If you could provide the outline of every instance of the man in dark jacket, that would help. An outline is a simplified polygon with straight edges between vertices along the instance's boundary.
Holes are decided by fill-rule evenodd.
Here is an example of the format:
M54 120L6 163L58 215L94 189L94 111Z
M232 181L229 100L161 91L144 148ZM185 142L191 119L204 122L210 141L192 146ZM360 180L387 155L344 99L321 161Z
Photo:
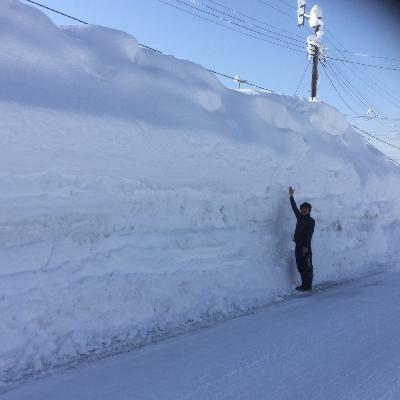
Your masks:
M297 220L295 232L293 240L296 244L295 249L295 253L297 268L300 274L302 282L301 286L296 287L296 290L303 291L311 291L312 287L313 274L312 257L311 242L315 225L315 220L310 215L312 207L310 203L302 203L299 210L293 197L295 191L290 185L289 190L289 195L292 208Z

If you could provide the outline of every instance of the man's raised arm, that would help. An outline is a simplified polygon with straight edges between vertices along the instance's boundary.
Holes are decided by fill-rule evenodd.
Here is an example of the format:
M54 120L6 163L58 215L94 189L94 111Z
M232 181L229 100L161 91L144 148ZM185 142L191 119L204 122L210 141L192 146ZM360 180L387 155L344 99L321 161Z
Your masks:
M289 188L289 195L291 204L293 211L297 218L301 216L301 214L297 206L293 196L295 191L292 187L291 185Z

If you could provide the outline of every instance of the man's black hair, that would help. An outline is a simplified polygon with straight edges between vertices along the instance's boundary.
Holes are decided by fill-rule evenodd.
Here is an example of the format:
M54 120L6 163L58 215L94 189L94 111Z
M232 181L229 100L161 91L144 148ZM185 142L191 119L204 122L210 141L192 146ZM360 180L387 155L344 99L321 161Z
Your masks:
M312 208L311 204L307 202L305 202L301 204L300 207L300 211L303 208L308 208L311 213Z

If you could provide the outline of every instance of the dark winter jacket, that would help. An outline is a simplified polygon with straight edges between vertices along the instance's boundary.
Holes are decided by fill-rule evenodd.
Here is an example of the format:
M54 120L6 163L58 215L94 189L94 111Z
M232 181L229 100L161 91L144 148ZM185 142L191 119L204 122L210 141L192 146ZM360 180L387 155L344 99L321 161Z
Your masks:
M296 203L293 197L290 197L290 200L293 211L297 219L297 223L293 240L298 246L303 246L311 249L311 242L315 226L315 221L310 215L304 216L302 215L297 207Z

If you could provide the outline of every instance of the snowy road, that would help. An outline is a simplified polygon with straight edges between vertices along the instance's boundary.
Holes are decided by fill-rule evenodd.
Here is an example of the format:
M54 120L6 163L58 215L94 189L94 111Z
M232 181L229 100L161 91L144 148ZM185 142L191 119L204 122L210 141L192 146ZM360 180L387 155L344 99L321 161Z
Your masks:
M208 329L172 339L70 371L59 372L50 377L30 382L1 396L3 400L55 400L79 399L114 400L128 399L143 400L225 399L312 400L392 400L400 398L400 273L385 273L328 289L310 296L298 296L269 307L255 314L235 319Z

